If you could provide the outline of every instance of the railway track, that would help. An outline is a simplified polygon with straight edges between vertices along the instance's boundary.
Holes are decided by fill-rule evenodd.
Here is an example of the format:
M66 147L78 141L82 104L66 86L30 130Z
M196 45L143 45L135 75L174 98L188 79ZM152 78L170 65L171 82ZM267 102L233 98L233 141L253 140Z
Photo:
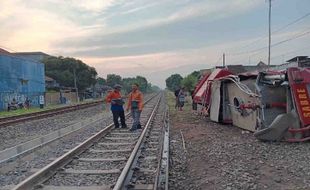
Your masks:
M161 94L145 105L144 111L142 112L141 119L142 126L144 126L143 130L135 132L129 132L128 129L114 129L113 123L108 126L62 156L58 158L45 167L37 171L12 189L16 190L39 189L47 190L52 189L71 190L124 189L157 189L158 176L160 176L161 160L164 135L165 134L164 120L166 109L163 98ZM129 127L132 124L127 122Z
M26 114L16 116L12 116L3 118L0 118L0 127L6 126L14 124L31 120L39 119L48 117L64 113L73 111L90 107L97 105L103 102L102 100L98 101L97 101L86 103L71 106L67 106L59 108L37 112Z

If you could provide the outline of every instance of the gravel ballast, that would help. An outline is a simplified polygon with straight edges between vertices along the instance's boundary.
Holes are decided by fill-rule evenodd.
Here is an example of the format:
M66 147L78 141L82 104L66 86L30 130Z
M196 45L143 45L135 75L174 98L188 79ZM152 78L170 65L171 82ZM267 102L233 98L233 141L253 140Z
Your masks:
M56 130L64 128L68 126L84 120L88 118L97 114L101 114L107 117L111 116L110 112L102 112L102 104L95 106L62 114L37 120L29 121L9 126L0 127L0 151L10 147L12 147L25 142L42 136L50 133Z
M103 116L101 120L95 122L91 125L84 128L71 134L46 145L35 150L21 157L5 163L0 164L0 188L9 185L14 185L20 182L37 170L40 169L50 163L56 158L62 155L82 142L97 132L101 130L113 121L110 117L105 117ZM68 118L68 122L73 121L73 117ZM110 115L110 112L105 112L107 116ZM103 114L100 107L99 113ZM132 119L128 119L128 125ZM78 118L81 119L81 117Z
M274 190L281 189L310 189L310 166L309 162L310 154L310 147L308 143L266 142L258 141L251 133L229 125L223 125L209 121L204 118L192 114L188 104L184 112L176 111L172 102L170 106L171 120L171 139L170 143L171 153L170 181L169 183L170 189L181 189L185 187L188 189L199 189L203 190L214 189L223 189L227 190L238 189L270 189ZM184 150L180 131L182 131L185 141L186 150Z

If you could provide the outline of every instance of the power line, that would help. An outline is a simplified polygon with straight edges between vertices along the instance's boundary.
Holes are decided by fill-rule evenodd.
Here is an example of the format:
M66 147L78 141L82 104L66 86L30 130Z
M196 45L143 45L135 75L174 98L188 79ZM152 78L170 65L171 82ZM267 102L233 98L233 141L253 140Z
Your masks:
M216 65L219 63L222 58L222 57L221 55L215 64Z
M296 35L292 37L281 41L273 44L272 43L271 47L274 47L289 41L302 37L309 34L310 33L310 29L309 31L304 32L300 34ZM267 46L259 48L249 51L246 51L233 54L229 54L232 55L241 55L248 54L252 53L259 52L269 47Z
M282 27L276 30L271 32L271 34L274 34L279 32L287 28L292 25L293 25L298 22L304 19L309 16L310 16L310 12L296 19ZM268 37L269 36L265 36L261 37L258 39L246 45L241 47L242 48L240 49L245 48L257 43L258 42Z
M304 50L307 50L305 49L310 48L310 46L308 46L295 50L283 53L275 56L271 57L271 59L274 59L279 57L288 55L294 53Z
M278 42L271 45L271 47L274 47L282 44L299 38L307 35L310 34L310 30L303 32L296 35L292 37ZM233 54L236 55L243 55L256 52L258 53L253 54L250 55L251 57L256 55L263 50L267 49L269 47L267 46L263 47L250 51L244 52L242 52L238 54ZM241 61L236 61L232 63L240 62Z
M273 31L272 34L276 33L283 30L292 25L309 16L310 16L310 12L297 19L293 21L282 27L277 30Z

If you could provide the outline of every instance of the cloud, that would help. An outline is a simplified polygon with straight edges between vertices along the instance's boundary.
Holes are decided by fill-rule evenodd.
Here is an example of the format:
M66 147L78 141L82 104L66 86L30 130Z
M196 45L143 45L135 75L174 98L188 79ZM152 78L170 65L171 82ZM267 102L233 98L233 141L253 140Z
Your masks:
M71 0L70 4L71 4L77 7L78 8L89 11L97 12L104 11L115 3L115 0L90 0L92 1Z
M135 7L131 9L125 11L121 13L121 14L125 15L135 13L149 8L155 6L159 4L159 2L151 2L153 3L143 5L138 7Z
M210 31L208 23L216 19L227 17L245 12L258 6L260 2L256 0L252 1L237 0L235 1L212 1L189 4L182 5L179 9L165 17L159 18L145 19L142 23L138 22L135 24L127 26L112 28L106 34L105 29L100 30L101 26L95 27L98 30L91 36L77 39L73 38L66 39L59 43L55 43L53 45L63 49L67 49L71 47L79 47L82 49L75 52L70 52L72 56L106 57L135 55L139 55L163 52L181 49L189 49L205 46L205 41L200 39L205 39L215 34L214 33L209 35ZM197 24L202 24L198 30L192 30ZM210 38L208 43L215 43L216 38ZM94 46L99 48L87 50L85 47L92 47ZM117 44L121 46L119 48L115 47ZM154 4L146 4L147 7ZM128 45L125 47L122 46L124 44ZM112 44L114 48L110 48Z
M43 51L47 53L66 56L74 56L95 67L100 75L104 76L108 73L116 73L125 76L133 76L139 74L149 77L150 81L163 87L165 78L174 73L178 72L185 75L196 69L212 67L220 58L223 52L227 52L227 64L240 64L248 61L249 54L239 55L230 55L233 53L267 45L265 39L251 47L239 48L256 40L255 36L264 30L261 23L257 22L267 10L267 4L261 0L178 0L160 0L156 1L150 0L96 0L92 1L70 0L30 0L26 1L18 0L0 0L0 45L19 51ZM277 56L281 53L304 45L310 39L307 37L289 42L287 46L278 46L272 49L273 55ZM266 52L264 51L250 59L253 63L266 58ZM274 36L273 41L282 40L294 33ZM256 24L248 24L254 19ZM280 60L281 58L274 59L275 62ZM284 13L291 15L291 11ZM301 28L294 25L294 29Z
M61 41L66 38L71 37L79 38L88 36L92 34L92 31L83 28L70 20L65 18L61 15L56 14L52 12L41 9L30 9L21 1L13 0L15 1L2 1L0 5L0 10L1 14L0 19L1 26L0 31L0 40L2 44L11 48L11 49L33 51L51 51L53 47L50 47L51 43L57 41ZM17 3L20 6L16 6Z

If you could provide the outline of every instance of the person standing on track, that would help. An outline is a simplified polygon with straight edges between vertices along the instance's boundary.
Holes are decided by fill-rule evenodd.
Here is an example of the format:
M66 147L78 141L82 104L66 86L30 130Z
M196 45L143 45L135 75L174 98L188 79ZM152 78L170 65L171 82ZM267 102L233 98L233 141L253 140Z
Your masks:
M140 117L143 107L143 94L138 90L139 86L136 82L135 84L132 85L132 92L129 94L127 107L127 111L131 110L131 114L133 119L133 124L131 129L129 130L131 131L135 131L136 129L140 129L142 128L140 122Z
M109 93L106 98L106 102L111 104L111 110L113 115L113 119L115 127L115 128L119 128L120 126L118 120L119 117L120 119L122 128L127 128L127 126L125 122L125 117L123 105L124 105L124 100L123 100L120 92L121 88L121 86L119 85L115 85L114 88L114 90Z

